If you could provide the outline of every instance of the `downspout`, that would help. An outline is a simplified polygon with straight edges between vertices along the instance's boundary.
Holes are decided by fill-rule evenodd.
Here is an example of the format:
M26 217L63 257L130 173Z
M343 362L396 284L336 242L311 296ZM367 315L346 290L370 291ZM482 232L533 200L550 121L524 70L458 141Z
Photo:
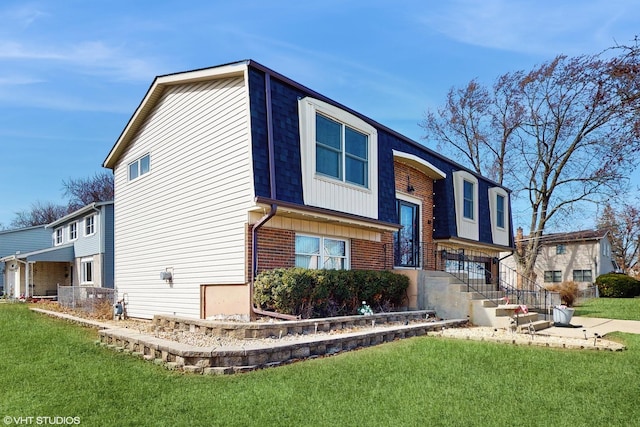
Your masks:
M294 320L299 317L268 311L262 310L254 304L254 281L258 271L258 244L257 239L259 229L273 217L276 215L278 207L277 203L271 202L270 211L255 223L252 229L252 268L250 284L250 300L251 313L254 314L288 320ZM271 76L269 72L265 72L265 94L267 129L268 157L269 155L269 176L270 196L271 200L277 200L276 195L275 166L274 155L273 127L272 120L271 86L270 84Z

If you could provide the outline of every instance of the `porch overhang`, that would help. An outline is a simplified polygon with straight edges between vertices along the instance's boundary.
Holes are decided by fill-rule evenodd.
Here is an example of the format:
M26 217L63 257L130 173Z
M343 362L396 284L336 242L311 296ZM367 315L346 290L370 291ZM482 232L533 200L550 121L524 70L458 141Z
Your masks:
M429 162L415 155L396 150L393 150L393 154L394 160L405 164L418 170L428 177L434 180L438 180L446 178L446 174L438 168Z
M17 260L25 262L72 262L75 257L74 244L69 244L30 252L11 255L1 258L0 257L0 262L8 262L13 260Z

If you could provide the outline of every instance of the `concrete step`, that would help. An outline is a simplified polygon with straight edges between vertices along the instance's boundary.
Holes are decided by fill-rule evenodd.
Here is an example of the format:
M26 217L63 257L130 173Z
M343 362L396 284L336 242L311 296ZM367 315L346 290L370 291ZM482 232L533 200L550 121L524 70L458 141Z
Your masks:
M495 315L498 316L508 316L510 317L515 315L517 310L521 308L523 306L516 304L501 304L496 307L496 310ZM520 313L521 316L524 313Z
M504 292L502 291L489 291L480 293L472 291L470 292L464 292L468 294L468 298L471 299L475 300L498 299L504 297Z
M538 320L530 323L524 324L520 324L519 328L519 332L528 332L530 327L536 332L542 330L546 329L552 326L552 322L548 320Z

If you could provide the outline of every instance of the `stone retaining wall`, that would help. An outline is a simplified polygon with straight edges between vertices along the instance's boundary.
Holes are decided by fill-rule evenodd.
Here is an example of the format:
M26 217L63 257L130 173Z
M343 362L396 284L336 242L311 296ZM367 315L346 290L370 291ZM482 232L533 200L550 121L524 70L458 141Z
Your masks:
M466 326L467 319L435 321L414 324L378 327L358 332L347 332L334 335L323 334L316 336L312 334L305 335L295 340L283 340L275 339L271 346L257 345L248 340L246 344L238 347L206 348L188 345L139 333L129 329L107 329L99 331L100 343L117 351L123 351L165 366L170 369L180 369L188 372L208 374L227 374L275 366L300 360L336 354L342 352L376 345L400 339L425 335L430 331L440 331L444 328Z
M338 331L358 327L367 327L373 324L377 326L395 323L403 324L424 321L428 319L434 320L436 311L430 310L387 313L380 313L364 316L362 315L288 321L260 322L229 322L209 320L191 319L165 315L155 315L152 322L161 331L186 331L239 339L258 339L300 334L310 334L318 332Z

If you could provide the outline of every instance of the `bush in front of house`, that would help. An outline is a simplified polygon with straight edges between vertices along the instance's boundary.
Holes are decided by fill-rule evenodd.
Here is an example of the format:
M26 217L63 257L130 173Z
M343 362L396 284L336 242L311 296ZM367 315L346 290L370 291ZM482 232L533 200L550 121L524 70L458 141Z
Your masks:
M299 268L277 269L262 272L257 276L254 285L254 301L262 309L285 314L298 315L304 318L328 317L358 314L358 310L364 300L376 311L390 311L401 306L410 280L405 276L386 271L358 270L314 270Z
M614 273L602 274L596 278L596 285L598 288L600 297L621 298L630 298L640 296L640 282L634 278L624 274Z
M558 292L563 303L570 307L573 305L578 296L579 287L577 283L573 281L566 281L564 282L545 286L546 289L552 292Z

